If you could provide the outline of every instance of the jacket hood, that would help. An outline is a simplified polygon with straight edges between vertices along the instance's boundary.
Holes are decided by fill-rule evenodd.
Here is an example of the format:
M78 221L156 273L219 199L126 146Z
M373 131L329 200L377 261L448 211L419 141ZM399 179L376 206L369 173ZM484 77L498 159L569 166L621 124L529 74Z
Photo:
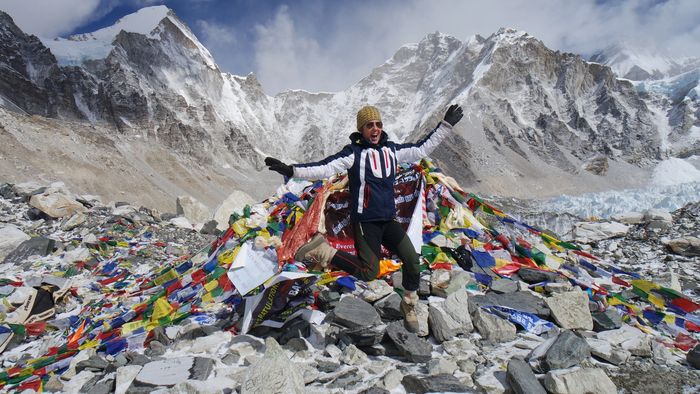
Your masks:
M388 135L382 130L379 143L375 145L370 143L370 142L363 138L362 134L359 132L353 132L349 137L352 144L364 146L384 146L388 139Z

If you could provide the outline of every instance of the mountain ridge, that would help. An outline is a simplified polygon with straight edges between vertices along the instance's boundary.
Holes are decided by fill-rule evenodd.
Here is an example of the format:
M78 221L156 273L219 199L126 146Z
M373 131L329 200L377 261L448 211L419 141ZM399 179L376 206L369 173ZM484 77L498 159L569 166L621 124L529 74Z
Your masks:
M212 188L241 188L240 173L264 180L249 191L254 195L266 195L277 181L263 168L262 157L270 155L297 162L317 160L341 148L354 128L354 110L368 103L380 107L388 135L399 141L416 141L438 122L447 106L455 101L465 107L465 118L453 134L432 156L462 184L487 193L525 196L554 195L556 190L569 193L644 185L652 165L672 153L679 140L659 127L665 120L659 116L668 105L632 83L618 79L609 67L585 61L581 56L552 50L526 32L503 28L486 38L476 35L464 41L438 32L430 34L418 43L401 46L392 57L343 92L286 91L270 97L253 74L238 76L220 71L206 49L170 9L147 34L122 30L116 34L106 58L85 60L82 64L61 66L47 47L35 49L37 53L46 53L52 73L34 83L27 72L0 85L0 98L21 84L31 83L39 96L23 109L27 113L87 122L111 139L142 150L135 145L154 144L174 152L184 162L198 162L197 176L207 177L207 171L230 173ZM4 17L5 34L22 37ZM165 6L144 13L163 14ZM681 115L693 117L691 104ZM0 64L7 64L7 57L1 49ZM45 109L39 105L44 95L58 98L44 99ZM61 82L61 91L51 90Z

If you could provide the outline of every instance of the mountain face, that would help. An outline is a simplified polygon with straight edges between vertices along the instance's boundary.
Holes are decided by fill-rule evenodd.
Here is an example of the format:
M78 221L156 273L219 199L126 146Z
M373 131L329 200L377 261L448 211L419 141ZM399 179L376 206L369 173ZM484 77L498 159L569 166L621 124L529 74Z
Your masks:
M619 76L630 80L638 92L646 97L651 110L659 120L660 132L662 142L662 150L671 156L686 157L700 154L700 82L700 57L676 58L641 49L634 49L620 45L607 48L593 55L590 60L608 66Z
M253 74L243 77L221 72L207 50L176 15L164 6L145 8L98 32L44 42L19 30L5 13L0 16L0 68L0 107L67 122L84 123L119 147L124 163L145 163L134 170L138 175L154 170L163 181L151 185L163 193L163 182L176 182L172 173L161 170L154 157L132 156L154 146L170 153L188 169L199 167L196 177L212 178L199 187L242 188L256 196L263 196L280 181L263 168L262 159L266 154L297 162L319 160L344 146L355 127L355 112L366 103L380 107L388 135L398 141L416 141L436 125L450 103L463 105L465 116L454 132L432 155L449 174L475 191L522 196L536 196L639 185L645 181L646 168L670 152L673 134L665 128L669 121L683 124L690 135L698 118L696 106L678 101L675 112L664 114L650 84L645 89L632 82L618 79L608 66L584 61L580 56L549 50L542 42L522 32L504 29L486 38L475 36L464 42L441 33L430 34L420 42L402 47L392 57L344 92L317 93L295 90L268 97ZM197 195L202 193L179 183L175 189ZM239 181L240 174L252 174L248 183ZM222 176L209 177L207 169Z

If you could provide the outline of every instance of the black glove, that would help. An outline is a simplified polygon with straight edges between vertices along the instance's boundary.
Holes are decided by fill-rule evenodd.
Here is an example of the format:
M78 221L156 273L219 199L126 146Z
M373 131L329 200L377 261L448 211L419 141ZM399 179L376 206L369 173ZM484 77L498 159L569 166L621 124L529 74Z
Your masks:
M290 179L293 175L293 167L288 165L277 159L270 157L265 157L265 163L268 167L269 170L275 171L284 176Z
M448 123L453 126L460 121L463 116L462 110L460 106L456 104L452 104L448 109L444 117L444 121Z

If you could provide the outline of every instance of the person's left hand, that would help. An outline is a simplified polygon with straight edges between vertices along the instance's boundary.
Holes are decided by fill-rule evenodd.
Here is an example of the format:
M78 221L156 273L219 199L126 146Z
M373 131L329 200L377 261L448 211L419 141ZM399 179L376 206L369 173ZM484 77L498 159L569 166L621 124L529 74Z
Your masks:
M448 123L453 126L460 121L463 116L462 110L460 106L456 104L452 104L448 109L444 117L444 121Z

